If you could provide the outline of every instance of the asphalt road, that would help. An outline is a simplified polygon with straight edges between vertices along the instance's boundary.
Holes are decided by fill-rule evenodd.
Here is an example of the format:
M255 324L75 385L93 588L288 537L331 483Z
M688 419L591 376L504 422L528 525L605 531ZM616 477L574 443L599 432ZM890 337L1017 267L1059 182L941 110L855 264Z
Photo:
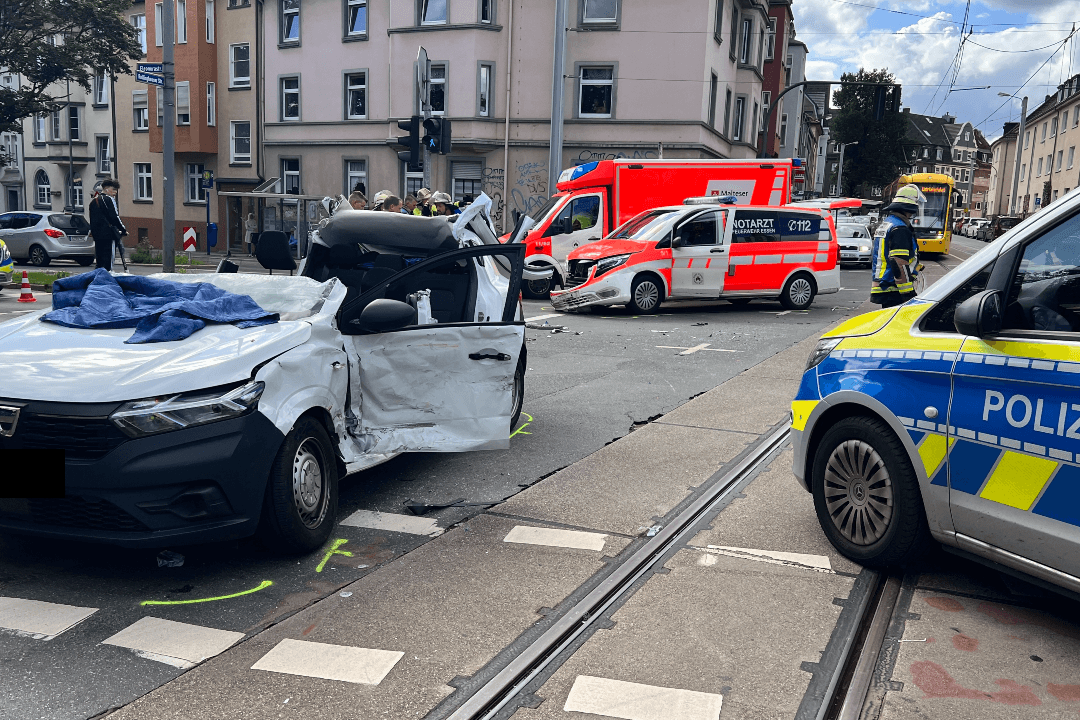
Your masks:
M342 481L339 521L360 510L405 514L408 501L436 505L479 503L432 510L424 515L446 529L506 499L762 361L823 330L866 300L870 271L845 268L839 294L819 297L807 312L787 312L776 302L756 301L741 308L721 301L667 304L654 316L635 316L620 308L604 315L558 315L541 301L525 301L525 314L543 329L527 329L528 367L523 419L511 439L511 450L462 454L410 454ZM204 546L167 548L184 556L182 567L158 567L154 551L131 551L80 543L0 537L0 598L13 597L97 609L93 634L78 626L46 642L0 633L0 718L88 718L135 699L183 673L183 669L146 660L122 648L98 644L103 631L119 631L161 606L142 603L169 603L171 620L250 634L270 626L430 540L429 536L342 525L334 532L342 552L329 556L286 559L272 556L255 540ZM934 262L947 269L982 245L958 238L951 256ZM0 296L0 321L26 310L7 289ZM225 603L212 599L248 592Z

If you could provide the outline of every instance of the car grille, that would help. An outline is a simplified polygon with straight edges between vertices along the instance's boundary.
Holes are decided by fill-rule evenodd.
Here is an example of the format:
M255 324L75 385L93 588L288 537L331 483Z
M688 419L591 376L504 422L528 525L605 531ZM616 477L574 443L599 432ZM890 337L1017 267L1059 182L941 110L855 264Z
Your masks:
M147 526L119 507L103 499L72 496L60 499L30 499L30 519L34 524L114 531L149 531Z
M592 267L596 264L596 260L571 260L569 263L569 276L566 280L565 287L570 288L583 284L587 280Z
M10 438L0 438L0 449L47 449L64 450L66 460L92 461L102 458L128 439L107 417L75 417L28 413L24 411L17 422L14 435Z
M562 295L553 299L553 305L557 309L568 308L572 308L597 302L599 299L595 293L576 293L568 295Z

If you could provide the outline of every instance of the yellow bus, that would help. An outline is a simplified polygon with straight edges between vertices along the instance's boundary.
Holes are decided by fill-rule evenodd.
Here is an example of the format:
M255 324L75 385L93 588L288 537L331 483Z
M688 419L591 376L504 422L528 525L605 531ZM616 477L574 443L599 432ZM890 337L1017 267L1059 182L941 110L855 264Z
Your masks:
M913 231L919 245L920 252L947 254L950 248L952 219L954 200L954 181L951 176L935 173L917 173L900 176L896 187L901 187L906 184L914 184L918 186L926 198L926 204L922 215L912 219Z

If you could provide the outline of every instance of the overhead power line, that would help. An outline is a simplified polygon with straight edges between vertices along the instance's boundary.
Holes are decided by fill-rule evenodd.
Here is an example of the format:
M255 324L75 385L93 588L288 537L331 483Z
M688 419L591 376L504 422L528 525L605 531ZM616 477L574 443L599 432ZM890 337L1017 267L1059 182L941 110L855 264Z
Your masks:
M1036 70L1032 75L1027 78L1022 85L999 106L985 118L973 127L977 128L985 123L998 112L1018 94L1056 55L1058 51L1063 49L1070 39L1074 37L1076 31L1075 27L1066 38L1056 45L1057 47Z

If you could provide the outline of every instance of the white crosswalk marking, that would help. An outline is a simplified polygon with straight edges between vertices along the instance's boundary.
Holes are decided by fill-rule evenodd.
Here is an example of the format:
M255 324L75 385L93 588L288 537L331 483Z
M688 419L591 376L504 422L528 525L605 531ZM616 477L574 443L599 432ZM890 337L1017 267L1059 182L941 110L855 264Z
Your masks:
M548 314L524 319L524 322L534 322L551 318L562 317L564 313L557 313L553 314Z
M659 349L673 349L684 350L678 355L690 355L703 350L707 350L717 352L721 352L736 353L741 351L727 349L713 348L709 347L709 342L692 347L666 346L655 346Z
M358 510L341 522L341 525L365 528L433 537L440 535L444 532L443 528L438 527L436 520L422 517L364 510Z
M564 711L588 713L627 720L719 720L723 697L719 694L653 686L636 683L579 675L575 680L564 706Z
M0 628L22 636L48 641L52 639L81 622L96 612L98 608L79 607L11 597L0 597Z
M244 637L243 633L223 630L150 617L145 617L105 640L101 643L134 650L140 656L182 668L188 668L226 650Z
M604 549L606 535L598 533L551 528L546 528L527 526L515 526L504 539L504 542L601 551Z
M285 638L255 663L252 669L360 684L378 685L403 656L402 652L344 646Z

